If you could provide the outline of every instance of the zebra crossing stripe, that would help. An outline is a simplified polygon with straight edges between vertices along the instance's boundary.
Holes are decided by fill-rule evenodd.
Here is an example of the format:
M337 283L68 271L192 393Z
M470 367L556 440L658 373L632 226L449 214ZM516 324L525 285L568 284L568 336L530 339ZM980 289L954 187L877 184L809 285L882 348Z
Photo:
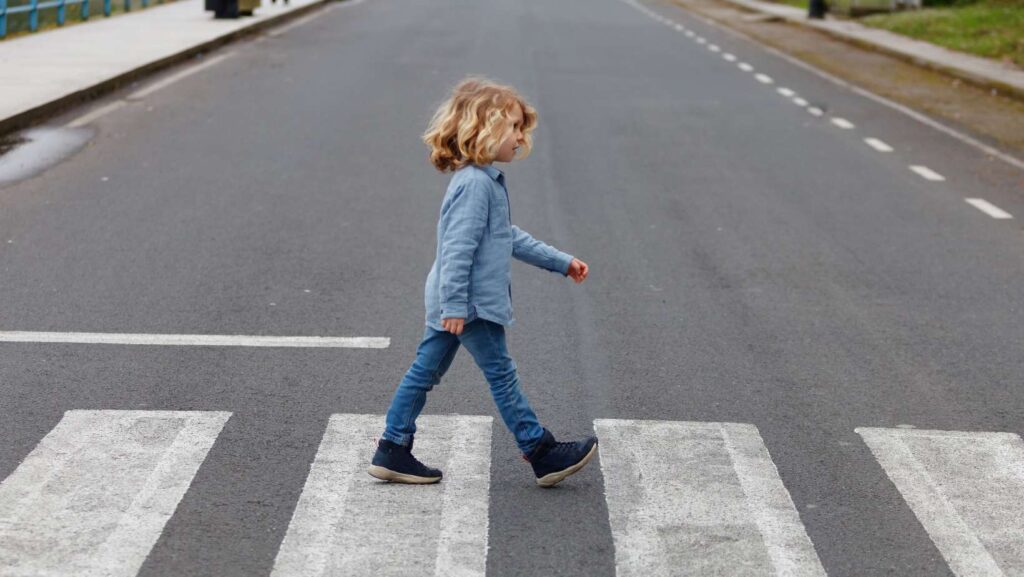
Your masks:
M170 518L231 413L225 412L77 410L65 412L62 418L7 479L0 483L0 576L24 575L131 576L136 574Z
M412 486L380 482L365 473L384 425L384 416L332 414L274 565L272 577L339 575L427 575L463 577L484 577L486 567L492 418L487 416L421 416L417 421L419 431L413 452L420 461L443 469L444 479L440 484Z
M824 569L755 426L745 424L599 419L593 423L601 443L600 456L615 551L617 577L652 577L683 574L719 575L760 574L825 577Z
M1024 564L1024 442L1017 434L874 428L859 428L855 431L860 434L948 563L953 573L959 577L1019 575Z

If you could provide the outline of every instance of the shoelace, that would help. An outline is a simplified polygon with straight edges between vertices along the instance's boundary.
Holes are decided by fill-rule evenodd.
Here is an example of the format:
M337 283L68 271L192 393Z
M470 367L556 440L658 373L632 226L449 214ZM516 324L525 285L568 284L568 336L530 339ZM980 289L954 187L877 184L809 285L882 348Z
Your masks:
M408 456L418 468L425 469L431 469L425 465L409 452Z
M561 452L570 451L574 449L576 444L573 440L568 442L556 442L555 447L551 450L554 452Z

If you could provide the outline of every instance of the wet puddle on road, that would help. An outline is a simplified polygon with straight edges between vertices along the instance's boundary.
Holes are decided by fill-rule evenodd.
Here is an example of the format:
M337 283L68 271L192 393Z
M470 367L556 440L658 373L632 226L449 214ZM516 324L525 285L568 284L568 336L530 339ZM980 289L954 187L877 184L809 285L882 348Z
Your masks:
M94 131L87 128L70 128L38 127L0 139L0 186L11 184L36 175L68 158L83 148L93 136Z

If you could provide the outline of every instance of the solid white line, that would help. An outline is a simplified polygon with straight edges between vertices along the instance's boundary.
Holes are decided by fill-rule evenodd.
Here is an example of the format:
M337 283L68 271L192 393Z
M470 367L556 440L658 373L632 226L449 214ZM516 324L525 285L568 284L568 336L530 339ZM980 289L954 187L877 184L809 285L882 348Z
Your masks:
M952 432L904 429L859 428L855 431L860 434L888 476L907 502L955 574L960 577L1016 575L1024 564L1024 451L1024 442L1014 433Z
M95 109L67 123L66 126L70 128L76 128L86 125L103 116L111 112L118 110L126 104L124 100L118 100Z
M171 411L91 411L75 410L65 412L60 421L0 486L0 575L89 575L115 577L136 575L230 415L226 412Z
M753 67L749 64L745 62L741 62L736 65L743 71L749 72L753 71Z
M150 85L127 96L127 100L133 100L142 99L172 84L189 76L213 66L233 55L234 51L216 56L209 57L203 62L162 79Z
M824 577L825 573L812 544L756 428L746 424L595 419L594 428L601 441L601 465L615 551L617 576L717 575L758 574Z
M820 108L816 107L810 107L806 109L809 113L815 116L822 116L823 112Z
M370 348L388 348L391 340L385 337L315 337L281 336L215 335L166 334L71 333L58 332L1 331L0 342L19 343L64 343L87 344L148 345L199 346L287 347Z
M761 73L755 75L755 78L760 82L765 84L769 84L773 83L773 79L769 76Z
M966 198L965 201L995 219L1011 219L1014 217L1011 214L981 198Z
M849 121L843 118L835 117L830 120L833 124L843 129L849 130L855 128L855 125Z
M889 152L893 151L893 148L885 142L873 137L869 137L864 139L867 144L876 150L882 152Z
M778 93L786 97L791 97L795 96L795 92L792 90L788 88L784 87L780 87L776 89Z
M722 53L722 58L730 62L732 62L736 61L736 56L730 53Z
M916 173L926 179L932 181L943 181L946 179L941 175L927 167L919 165L911 165L909 168Z
M445 477L438 485L412 486L380 483L365 473L385 424L383 415L332 415L276 559L271 577L372 574L378 576L418 575L484 577L486 567L492 418L488 416L420 416L413 454L424 463L441 468Z

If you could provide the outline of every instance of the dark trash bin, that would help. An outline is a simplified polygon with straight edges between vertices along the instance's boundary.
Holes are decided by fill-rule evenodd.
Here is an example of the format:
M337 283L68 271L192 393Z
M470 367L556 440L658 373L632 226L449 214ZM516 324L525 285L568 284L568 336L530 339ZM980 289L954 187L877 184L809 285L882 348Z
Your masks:
M241 15L252 15L253 11L260 6L260 0L205 0L205 10L214 12L215 18L236 18Z

